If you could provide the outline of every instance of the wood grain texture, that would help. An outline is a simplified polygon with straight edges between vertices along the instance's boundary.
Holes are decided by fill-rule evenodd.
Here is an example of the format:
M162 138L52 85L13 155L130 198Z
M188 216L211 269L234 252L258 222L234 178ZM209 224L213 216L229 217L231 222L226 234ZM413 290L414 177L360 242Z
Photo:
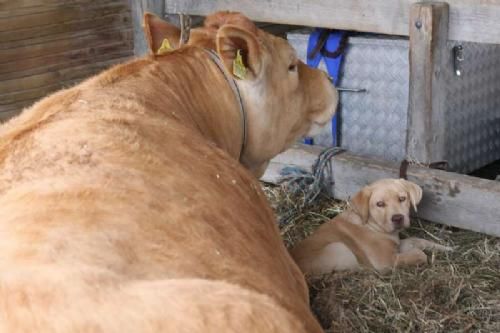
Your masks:
M0 0L0 11L6 16L7 12L16 15L20 13L24 14L29 13L33 13L40 12L40 8L46 10L52 8L60 6L69 6L80 5L84 6L101 5L107 3L117 2L114 0L100 0L97 2L94 0L14 0L16 1L8 0ZM2 17L1 13L0 17Z
M411 165L408 169L408 179L422 186L424 192L423 199L418 208L418 217L435 222L496 236L500 236L500 182L487 180L460 174L437 170ZM349 153L341 153L333 158L332 168L334 185L331 190L335 198L347 200L365 186L381 178L397 178L399 174L399 164L377 160L359 156ZM279 172L285 167L291 165L309 169L321 150L316 147L301 145L296 145L275 158L261 180L269 182L276 182L279 177Z
M96 31L88 31L75 33L72 38L67 38L41 41L40 43L31 44L31 42L27 42L13 48L3 49L0 58L0 64L14 61L18 62L23 59L29 59L37 57L41 57L66 52L72 52L81 49L88 49L97 46L103 46L109 43L115 43L118 41L122 41L126 42L132 40L132 29L112 29L114 30Z
M19 0L15 1L0 1L0 119L3 120L43 97L63 87L74 84L105 69L118 62L122 62L133 55L133 32L131 20L130 4L128 0L104 0L100 1L84 0Z
M12 31L6 31L0 32L0 43L2 43L2 47L8 48L9 46L29 40L31 42L38 40L44 37L53 38L61 37L79 31L94 30L98 29L103 30L113 28L121 28L125 26L131 26L129 14L125 12L123 13L106 15L96 18L64 22L57 24L52 24L23 29ZM10 45L3 43L14 42Z
M116 63L116 60L110 58L110 60L86 64L81 66L69 67L54 71L48 71L40 74L23 77L12 80L0 81L0 89L1 93L0 98L11 93L20 93L20 92L43 87L60 82L79 79L86 78L107 68Z
M57 70L53 70L36 75L32 75L25 78L15 79L15 84L0 82L0 87L6 86L13 91L1 93L0 98L0 111L3 106L7 106L27 100L38 99L43 97L58 89L73 85L92 75L108 68L118 61L124 61L129 58L127 53L125 57L118 55L114 58L106 57L107 61L101 61L94 63L88 63L78 66L71 66Z
M132 41L120 42L113 41L102 45L98 45L87 48L79 49L72 51L61 53L50 54L46 56L23 59L23 61L15 61L0 64L0 74L3 80L10 80L43 73L86 64L97 63L117 58L122 58L130 55L130 50L133 48Z
M0 26L0 31L11 31L57 24L66 22L82 20L94 19L115 13L123 12L128 10L128 4L123 1L114 1L111 3L103 4L93 5L86 6L78 5L66 6L62 5L57 7L49 8L40 7L39 12L19 16L2 14L2 23Z
M444 160L445 155L445 137L446 87L447 83L442 71L447 66L450 59L449 52L447 48L448 20L449 6L445 3L416 3L411 6L410 31L410 49L409 61L410 65L409 90L408 131L406 146L407 159L427 164L432 162Z
M13 117L18 114L18 110L14 110L12 111L0 112L0 123L2 123Z
M410 0L358 0L354 1L336 0L240 0L236 1L228 0L165 0L166 5L165 9L167 13L175 13L180 12L198 15L205 15L218 10L230 10L243 12L252 19L257 21L318 27L322 27L397 35L409 35L408 23L410 15L410 5L418 1ZM500 43L500 0L451 0L450 5L450 30L449 39L456 40L489 43Z

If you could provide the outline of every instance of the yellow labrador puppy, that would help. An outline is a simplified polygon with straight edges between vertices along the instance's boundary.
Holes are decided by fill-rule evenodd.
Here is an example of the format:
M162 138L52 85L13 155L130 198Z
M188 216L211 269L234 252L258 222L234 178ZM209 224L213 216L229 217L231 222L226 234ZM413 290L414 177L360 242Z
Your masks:
M292 256L305 274L322 274L342 270L350 270L365 266L381 270L400 265L408 265L426 263L428 259L423 249L450 250L452 249L427 240L411 237L400 241L399 232L410 225L410 205L416 208L422 197L422 189L414 183L401 179L381 179L364 188L353 197L349 209L321 226L317 231L294 247L291 251Z

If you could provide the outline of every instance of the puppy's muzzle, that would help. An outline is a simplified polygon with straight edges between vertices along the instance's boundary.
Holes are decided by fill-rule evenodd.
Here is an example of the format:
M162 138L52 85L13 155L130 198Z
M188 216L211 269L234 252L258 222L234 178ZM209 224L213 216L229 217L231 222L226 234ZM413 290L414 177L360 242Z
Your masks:
M391 220L393 224L396 229L401 229L404 225L404 215L400 214L396 214L392 216Z

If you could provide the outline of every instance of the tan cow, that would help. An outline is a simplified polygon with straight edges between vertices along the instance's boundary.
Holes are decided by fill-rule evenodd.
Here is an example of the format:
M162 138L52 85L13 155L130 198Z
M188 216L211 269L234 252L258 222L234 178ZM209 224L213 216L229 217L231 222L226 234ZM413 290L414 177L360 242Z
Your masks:
M325 124L334 113L338 97L325 75L300 63L292 49L285 41L259 30L243 15L232 13L220 13L209 17L204 27L193 31L188 46L139 59L115 67L72 88L47 97L0 128L0 332L282 332L317 332L321 329L309 310L307 289L301 273L288 254L280 238L272 211L255 177L261 174L269 160L314 126ZM175 28L155 17L146 15L145 28L152 53L157 53L166 38L174 47L179 34Z

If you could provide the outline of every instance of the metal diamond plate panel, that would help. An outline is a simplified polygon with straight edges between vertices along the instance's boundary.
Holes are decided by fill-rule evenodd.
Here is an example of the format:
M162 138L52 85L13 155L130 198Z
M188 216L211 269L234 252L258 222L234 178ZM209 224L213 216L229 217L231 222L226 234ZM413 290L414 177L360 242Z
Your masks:
M405 156L405 145L407 128L408 86L408 50L405 41L394 39L378 39L357 37L350 40L341 74L340 86L366 89L365 93L354 93L346 92L341 94L341 115L342 119L341 132L341 145L349 150L359 154L381 158L391 161L402 160Z
M406 157L406 142L409 81L408 62L408 39L371 35L350 38L341 72L340 86L351 88L365 88L367 92L361 93L346 92L341 93L340 107L341 119L341 145L352 152L391 161L399 161ZM454 75L452 49L457 43L449 42L449 66L443 70L449 83L447 87L446 132L446 158L449 162L451 171L469 172L494 161L500 159L500 45L487 45L471 43L463 43L462 77ZM308 37L306 32L289 34L288 38L297 51L300 58L305 61ZM327 146L331 145L332 139L331 127L326 127L322 133L314 138L316 144ZM322 63L319 68L325 69Z
M449 162L451 169L461 172L470 172L494 161L500 159L500 45L491 45L472 43L463 43L463 53L464 57L462 74L461 78L453 74L453 66L449 67L446 73L449 84L447 91L446 127L446 158ZM450 50L456 43L450 45Z

